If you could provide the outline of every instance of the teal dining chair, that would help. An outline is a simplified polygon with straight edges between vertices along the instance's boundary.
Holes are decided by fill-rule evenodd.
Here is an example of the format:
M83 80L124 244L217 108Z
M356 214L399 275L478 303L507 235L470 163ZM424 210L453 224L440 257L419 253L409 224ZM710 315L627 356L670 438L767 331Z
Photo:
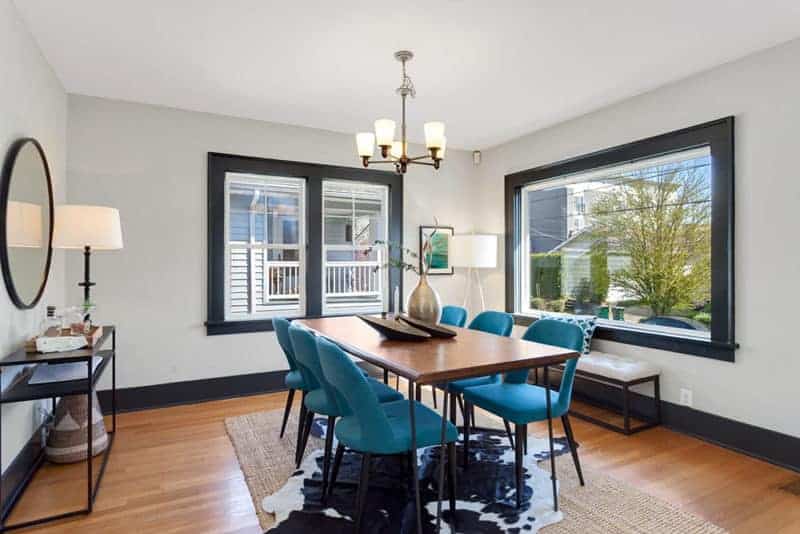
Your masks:
M467 328L506 337L510 336L513 328L513 318L511 314L498 311L483 311L474 317ZM498 383L500 377L496 374L491 375L469 378L449 382L446 386L447 391L453 394L461 409L465 427L469 426L470 420L474 423L474 412L467 410L462 397L463 393L467 388L482 385ZM455 423L455 402L451 407L451 421Z
M316 414L327 416L327 424L323 465L322 501L325 501L334 432L336 419L346 412L343 401L325 377L320 362L315 335L305 328L293 323L288 329L297 364L306 382L310 385L310 389L306 394L304 400L306 412L302 435L298 442L298 448L296 454L296 463L298 468L307 444L313 420ZM404 399L402 395L395 390L372 378L364 378L379 402L390 402ZM359 374L364 377L359 369Z
M406 455L409 459L413 470L417 470L417 456L413 448L410 428L411 408L408 399L381 404L374 390L347 355L336 345L322 337L317 337L317 344L321 365L326 379L336 391L344 412L335 429L335 435L338 441L328 493L330 495L334 486L345 449L362 454L360 480L356 502L355 532L360 532L368 491L370 466L373 455ZM420 403L413 401L417 449L440 444L443 421L437 413ZM458 436L457 428L451 423L444 420L448 457L448 489L451 513L455 513L455 442Z
M574 463L581 485L585 485L577 452L577 448L568 415L576 367L578 359L574 358L566 362L558 392L548 388L527 384L529 369L525 369L508 373L502 382L467 388L464 392L465 404L478 406L515 424L515 463L516 501L517 507L521 507L523 487L523 455L526 425L533 422L548 420L548 424L551 458L553 449L552 417L560 417L563 425ZM577 325L549 319L540 319L531 324L524 334L522 339L562 347L582 354L584 341L583 332ZM547 395L551 401L551 419L547 418ZM553 492L554 504L557 510L557 498L553 481ZM468 453L468 445L465 438L465 457ZM551 464L553 479L555 481L554 463Z
M296 363L296 360L289 335L289 328L290 324L288 320L282 317L275 317L272 321L278 342L285 356L289 367L289 371L284 378L284 382L288 392L280 433L280 438L283 438L289 415L294 399L295 391L300 390L304 398L309 386L304 382L303 377ZM298 440L301 433L305 412L305 405L301 401L301 409L298 430Z
M467 310L462 307L450 305L447 305L442 308L442 312L440 320L440 324L458 327L462 327L465 325L467 317Z

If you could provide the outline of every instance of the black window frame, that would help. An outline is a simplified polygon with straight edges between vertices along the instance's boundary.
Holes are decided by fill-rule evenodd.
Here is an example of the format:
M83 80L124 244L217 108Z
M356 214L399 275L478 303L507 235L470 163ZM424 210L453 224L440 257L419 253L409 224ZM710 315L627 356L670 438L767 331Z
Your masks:
M225 173L242 173L301 178L306 180L306 264L305 268L306 298L305 318L322 317L322 260L323 238L322 233L323 203L322 194L323 182L328 180L364 182L388 186L388 240L399 243L403 242L403 177L393 172L368 169L209 152L207 160L207 319L205 323L207 335L217 335L269 331L273 330L272 319L225 320ZM391 267L388 274L390 288L398 286L402 294L402 274L399 268Z
M516 308L520 289L518 271L521 234L521 190L531 183L566 175L708 145L711 152L712 177L711 252L711 329L710 340L687 338L665 333L651 332L598 325L593 336L599 339L734 362L737 345L735 339L734 258L734 116L719 119L531 169L505 175L505 268L506 272L505 295L507 311L514 314L518 324L528 325L536 319L532 316L520 314Z

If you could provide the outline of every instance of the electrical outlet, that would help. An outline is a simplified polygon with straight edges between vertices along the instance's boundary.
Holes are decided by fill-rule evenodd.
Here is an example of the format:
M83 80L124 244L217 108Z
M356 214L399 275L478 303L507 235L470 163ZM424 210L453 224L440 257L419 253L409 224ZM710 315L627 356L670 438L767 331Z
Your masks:
M680 404L685 406L692 407L693 403L693 393L691 389L681 388L680 391Z

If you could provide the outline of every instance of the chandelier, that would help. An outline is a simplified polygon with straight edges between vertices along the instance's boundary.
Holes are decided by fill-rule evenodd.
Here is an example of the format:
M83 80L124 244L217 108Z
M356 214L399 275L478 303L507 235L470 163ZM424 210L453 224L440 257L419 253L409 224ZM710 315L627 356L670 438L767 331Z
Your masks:
M356 134L356 141L358 153L362 160L364 167L368 167L371 163L392 163L399 174L404 174L410 164L427 165L439 169L441 162L444 158L446 145L445 126L443 122L428 122L424 124L425 141L428 153L417 157L408 157L407 150L406 102L408 96L413 98L416 94L414 85L406 71L406 63L413 58L413 52L405 50L395 52L394 56L402 65L402 84L396 90L402 101L401 136L399 141L394 140L396 125L395 121L390 119L379 119L374 122L375 133L369 132ZM376 142L380 150L383 160L372 160Z

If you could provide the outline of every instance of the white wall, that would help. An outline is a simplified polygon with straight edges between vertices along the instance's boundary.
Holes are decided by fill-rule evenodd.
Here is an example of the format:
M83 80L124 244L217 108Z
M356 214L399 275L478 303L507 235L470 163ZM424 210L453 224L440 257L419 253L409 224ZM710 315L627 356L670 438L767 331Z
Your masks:
M340 133L73 95L69 96L68 154L69 202L116 206L121 213L125 249L93 254L92 275L97 284L92 295L98 306L96 320L119 325L118 387L129 387L283 369L287 367L272 332L207 337L203 324L206 318L206 162L207 151L358 167L354 137ZM416 250L419 224L432 224L434 215L460 232L470 231L473 218L469 211L472 164L470 154L450 149L441 171L415 167L405 176L405 244ZM434 277L432 281L445 302L461 302L464 275L452 277ZM79 280L82 272L80 253L67 258L68 280ZM407 277L404 285L407 293L412 289L413 277ZM79 299L78 289L70 288L69 300Z
M65 166L67 97L60 83L18 15L15 7L10 0L0 0L0 64L3 70L0 85L0 157L5 158L9 146L19 137L35 137L40 141L47 156L52 175L56 203L63 202L65 197ZM0 290L0 358L15 350L29 337L35 334L45 314L44 309L47 304L62 305L64 291L64 263L62 254L56 251L46 292L36 309L23 312L12 305L4 285ZM33 403L2 406L2 466L3 470L27 441L34 428ZM12 373L3 372L2 383L6 385Z
M800 373L800 359L796 346L797 305L800 300L800 256L796 238L800 192L797 157L800 135L800 41L794 41L547 129L485 151L478 178L475 212L477 230L500 234L504 233L503 190L504 175L730 115L735 115L736 217L735 255L736 297L736 337L741 346L734 363L723 363L704 358L606 342L596 342L601 350L640 357L658 364L663 369L662 394L665 400L678 403L680 387L692 388L696 409L800 437L797 378ZM504 270L498 269L489 276L491 307L504 307Z

